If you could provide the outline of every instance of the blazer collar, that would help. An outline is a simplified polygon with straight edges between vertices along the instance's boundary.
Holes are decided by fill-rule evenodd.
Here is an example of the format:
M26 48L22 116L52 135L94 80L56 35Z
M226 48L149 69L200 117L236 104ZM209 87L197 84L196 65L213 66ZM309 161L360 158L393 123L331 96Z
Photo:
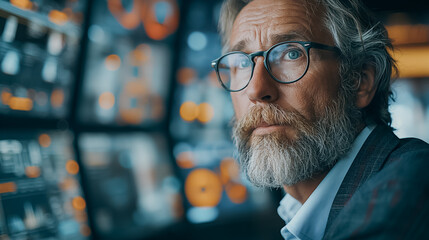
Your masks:
M376 173L381 170L385 163L388 156L395 148L399 143L398 137L393 133L389 127L385 126L377 126L368 137L357 155L345 177L337 193L332 205L329 215L325 233L328 232L329 228L339 213L347 203L357 189Z

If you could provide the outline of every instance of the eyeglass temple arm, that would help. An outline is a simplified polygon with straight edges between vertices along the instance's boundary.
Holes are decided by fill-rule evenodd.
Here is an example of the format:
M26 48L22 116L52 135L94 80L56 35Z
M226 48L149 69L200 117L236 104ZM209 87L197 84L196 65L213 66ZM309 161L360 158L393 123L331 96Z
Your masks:
M333 51L340 54L341 52L339 48L334 46L330 46L323 44L312 42L311 45L311 47L321 49L332 51Z

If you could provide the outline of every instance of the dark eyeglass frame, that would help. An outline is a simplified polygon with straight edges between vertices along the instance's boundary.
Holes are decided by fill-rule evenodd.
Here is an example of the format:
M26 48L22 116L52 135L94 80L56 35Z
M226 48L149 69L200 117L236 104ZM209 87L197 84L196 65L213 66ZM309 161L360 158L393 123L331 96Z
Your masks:
M307 72L309 68L310 62L310 57L309 50L312 48L322 49L325 50L332 51L338 54L341 54L341 50L337 47L309 41L284 41L286 42L281 42L274 45L265 51L259 51L248 54L241 51L235 51L227 53L216 59L211 62L211 66L215 69L217 76L218 80L224 89L230 92L238 92L242 90L248 86L253 77L254 69L255 65L254 58L258 56L264 56L264 65L268 72L271 77L277 82L287 84L296 82L302 78ZM300 77L295 80L286 82L278 79L271 73L271 68L267 61L267 57L272 50L276 47L280 45L287 44L291 44L289 43L294 43L299 44L306 50L307 58L307 64L306 68L304 72ZM223 58L227 56L236 53L240 53L245 55L250 61L252 65L252 69L250 77L246 85L240 89L236 90L232 90L225 86L221 79L219 71L219 63Z

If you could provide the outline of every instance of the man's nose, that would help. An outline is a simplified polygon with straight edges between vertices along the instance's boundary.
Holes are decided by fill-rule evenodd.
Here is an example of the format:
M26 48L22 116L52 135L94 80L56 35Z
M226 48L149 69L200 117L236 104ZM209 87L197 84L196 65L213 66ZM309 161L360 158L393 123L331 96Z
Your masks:
M254 58L255 65L252 78L249 84L245 89L245 91L249 99L255 104L258 102L260 103L264 102L273 103L278 99L279 95L279 91L277 82L271 77L264 65L264 58L260 56Z

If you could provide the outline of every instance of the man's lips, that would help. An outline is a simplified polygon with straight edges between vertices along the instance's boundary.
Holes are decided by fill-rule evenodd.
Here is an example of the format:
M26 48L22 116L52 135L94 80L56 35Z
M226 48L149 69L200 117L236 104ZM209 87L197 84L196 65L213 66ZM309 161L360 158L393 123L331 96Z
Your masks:
M259 124L255 127L255 129L261 127L266 127L274 125L279 125L277 124L269 124L265 122L263 122Z
M262 135L271 133L280 129L281 128L285 127L285 125L276 124L260 123L262 124L258 124L253 131L252 134L258 135Z

